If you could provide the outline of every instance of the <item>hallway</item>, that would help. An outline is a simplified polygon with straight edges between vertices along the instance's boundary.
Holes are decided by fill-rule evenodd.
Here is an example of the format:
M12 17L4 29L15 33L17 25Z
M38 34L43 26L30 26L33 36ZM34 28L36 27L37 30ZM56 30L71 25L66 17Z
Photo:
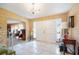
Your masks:
M16 51L16 55L60 55L59 48L59 46L57 44L53 43L46 42L38 41L31 41L31 42L19 44L16 45L12 48Z
M74 44L74 52L78 49L79 45L79 38L78 40L79 36L78 37L79 33L79 4L71 3L42 3L38 4L34 3L29 4L27 3L19 3L21 4L13 3L3 3L1 4L0 5L0 13L1 11L0 16L1 16L0 19L1 20L0 23L0 44L3 46L12 48L15 52L16 50L16 55L61 55L60 51L59 50L59 46L64 45L63 48L65 47L65 39L69 40L67 41L68 45L73 45L69 43L71 43L71 41L76 43L72 43ZM69 46L66 48L70 47L73 53L73 48ZM60 42L61 44L61 45L59 44ZM77 43L77 48L76 46ZM2 54L4 54L3 52ZM33 40L34 39L36 40ZM73 41L74 40L76 41Z

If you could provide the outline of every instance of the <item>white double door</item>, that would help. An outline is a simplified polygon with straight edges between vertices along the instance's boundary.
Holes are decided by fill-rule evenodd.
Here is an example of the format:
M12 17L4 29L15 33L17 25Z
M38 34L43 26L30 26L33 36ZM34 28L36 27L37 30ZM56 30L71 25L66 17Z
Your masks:
M48 42L56 42L57 40L57 28L56 30L57 26L56 20L46 20L48 21L44 21L34 22L33 25L33 30L34 36L36 39L37 40Z

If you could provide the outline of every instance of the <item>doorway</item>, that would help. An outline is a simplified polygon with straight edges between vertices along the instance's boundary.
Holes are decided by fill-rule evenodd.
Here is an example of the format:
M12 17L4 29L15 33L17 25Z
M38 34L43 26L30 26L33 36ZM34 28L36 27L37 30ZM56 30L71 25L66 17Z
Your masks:
M50 20L42 21L33 22L33 36L36 40L45 42L49 42L56 43L57 40L58 42L61 37L61 31L62 25L62 21L59 17L59 19Z
M21 21L13 20L11 19L7 21L7 33L8 43L9 41L8 46L10 47L23 42L26 40L26 30L25 23Z

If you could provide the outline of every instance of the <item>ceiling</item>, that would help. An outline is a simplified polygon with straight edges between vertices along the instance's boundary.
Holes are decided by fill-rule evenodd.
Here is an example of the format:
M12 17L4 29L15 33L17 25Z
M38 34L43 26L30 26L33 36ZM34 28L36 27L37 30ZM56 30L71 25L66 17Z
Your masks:
M0 3L0 8L4 8L16 13L18 15L23 16L30 19L35 18L39 18L40 17L53 15L66 12L70 10L74 4L70 3L46 3L42 4L44 3L40 4L42 3L38 4L41 5L37 8L40 8L39 14L38 12L36 15L34 15L29 11L27 10L30 10L31 6L30 8L30 4L26 3Z

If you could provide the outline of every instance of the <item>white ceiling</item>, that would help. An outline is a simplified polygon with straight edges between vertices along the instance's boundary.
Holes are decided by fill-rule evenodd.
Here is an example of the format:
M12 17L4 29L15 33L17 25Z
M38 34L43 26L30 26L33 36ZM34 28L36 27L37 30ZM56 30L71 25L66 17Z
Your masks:
M30 7L29 4L25 3L0 3L0 7L3 8L4 8L16 13L17 14L21 16L23 16L30 19L35 18L46 16L53 15L66 12L69 11L74 4L70 3L50 3L38 4L40 5L39 9L40 7L40 12L38 14L34 15L30 12L27 10L31 8Z

